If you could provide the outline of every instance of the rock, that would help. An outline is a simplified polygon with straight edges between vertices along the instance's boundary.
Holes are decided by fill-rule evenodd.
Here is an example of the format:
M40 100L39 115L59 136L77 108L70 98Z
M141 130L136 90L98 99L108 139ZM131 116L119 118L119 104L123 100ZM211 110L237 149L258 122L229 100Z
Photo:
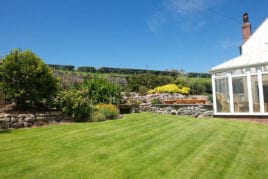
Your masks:
M60 111L52 111L51 113L50 111L50 116L61 116L62 114L62 112Z
M17 123L18 122L18 118L15 117L11 117L11 123L14 124L12 123Z
M10 126L6 123L2 123L1 125L0 123L0 129L8 129L9 127Z
M23 122L23 126L26 127L30 127L31 126L29 122Z
M19 128L20 127L18 123L17 122L10 125L12 126L10 127L15 128Z
M175 110L172 110L171 113L173 115L177 115L179 113Z
M22 119L26 117L26 114L20 114L19 113L18 118L22 118Z
M36 117L36 119L37 121L44 120L47 118L44 116L40 116Z
M35 115L33 114L26 114L26 117L29 118L35 118Z
M35 115L31 114L27 114L24 120L24 121L28 122L32 122L35 121L35 117L36 119Z
M0 120L4 123L10 123L11 122L11 118L10 117L8 118L3 118Z
M11 118L12 115L10 114L4 114L3 117L6 118Z

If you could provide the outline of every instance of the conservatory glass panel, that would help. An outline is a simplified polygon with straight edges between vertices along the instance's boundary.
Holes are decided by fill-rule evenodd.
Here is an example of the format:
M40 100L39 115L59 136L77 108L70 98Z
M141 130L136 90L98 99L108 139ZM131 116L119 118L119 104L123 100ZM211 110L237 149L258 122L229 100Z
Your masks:
M238 75L245 74L246 73L246 69L244 68L242 69L237 69L232 71L232 75Z
M251 76L251 82L252 90L253 106L253 111L256 112L260 112L260 107L259 94L258 79L259 78L255 75L253 76Z
M217 112L230 112L230 100L229 93L228 82L228 78L224 78L220 79L215 79L215 86L216 96Z
M257 67L251 67L250 70L251 74L256 73L257 73Z
M268 74L264 74L263 77L263 89L264 103L264 111L267 112L268 112Z
M226 76L228 74L225 72L219 72L214 75L216 76L218 77L219 76Z
M236 77L232 79L233 91L234 110L236 112L249 112L248 94L247 85L247 78L245 77Z
M268 65L264 66L262 66L262 70L263 72L267 72L268 70Z

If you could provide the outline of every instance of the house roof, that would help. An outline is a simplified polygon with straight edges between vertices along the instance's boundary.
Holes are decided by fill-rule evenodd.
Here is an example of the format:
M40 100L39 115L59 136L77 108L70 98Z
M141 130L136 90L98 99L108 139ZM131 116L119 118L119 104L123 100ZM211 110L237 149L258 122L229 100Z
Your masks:
M259 27L251 36L242 46L242 55L234 58L225 62L214 67L209 70L211 72L221 71L225 71L230 69L234 69L251 66L256 66L261 65L268 64L268 18L266 18L266 19Z
M225 62L210 69L210 72L223 71L240 68L252 66L264 65L268 64L268 47L266 50L262 50L249 53L245 54L242 55Z

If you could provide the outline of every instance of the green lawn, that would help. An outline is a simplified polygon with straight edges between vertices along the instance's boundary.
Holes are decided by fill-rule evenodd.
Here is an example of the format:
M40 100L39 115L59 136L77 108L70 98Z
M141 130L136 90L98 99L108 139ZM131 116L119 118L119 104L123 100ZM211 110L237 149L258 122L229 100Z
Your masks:
M268 178L268 125L219 119L202 119L145 113L125 115L123 119L98 123L83 123L49 126L39 128L21 129L0 133L0 178L224 178Z

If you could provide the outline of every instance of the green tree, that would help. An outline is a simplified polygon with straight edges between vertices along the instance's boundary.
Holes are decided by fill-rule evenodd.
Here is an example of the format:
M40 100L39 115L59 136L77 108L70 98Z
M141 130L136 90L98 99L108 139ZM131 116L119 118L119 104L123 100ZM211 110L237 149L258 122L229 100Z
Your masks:
M36 104L43 100L48 99L55 95L57 88L57 81L53 76L53 72L49 68L42 60L42 59L35 54L29 50L23 51L19 49L14 49L4 58L0 67L0 88L3 92L7 100L15 100L17 108L21 109L25 109L30 107L34 104Z

